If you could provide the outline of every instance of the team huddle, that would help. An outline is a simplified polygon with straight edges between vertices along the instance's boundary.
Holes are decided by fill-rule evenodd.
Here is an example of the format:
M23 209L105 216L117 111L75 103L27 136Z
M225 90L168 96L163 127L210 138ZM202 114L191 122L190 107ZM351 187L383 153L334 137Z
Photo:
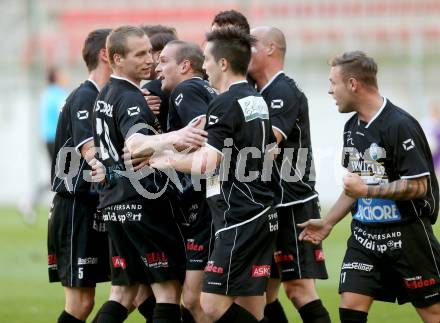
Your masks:
M337 223L352 211L351 234L341 269L339 288L341 299L339 313L341 323L365 322L373 300L404 303L411 302L424 322L440 322L440 246L432 230L438 214L439 193L430 150L422 129L413 117L380 95L376 78L377 66L373 59L360 51L347 52L331 60L329 95L333 96L340 113L355 112L344 127L342 165L348 172L343 179L343 192L325 217L321 219L318 194L315 188L315 176L307 97L283 70L287 45L283 32L275 27L261 26L250 29L247 19L239 12L232 10L217 14L202 46L178 39L176 29L163 26L122 26L115 29L100 29L90 32L84 43L82 54L90 77L69 95L59 117L55 145L56 156L52 162L52 191L56 192L49 215L48 232L49 282L61 282L65 292L65 306L57 322L85 322L93 309L96 282L112 282L109 300L101 306L92 322L105 323L123 322L136 308L149 323L194 322L288 322L278 298L280 285L305 323L331 323L329 314L316 290L315 279L328 279L322 242Z

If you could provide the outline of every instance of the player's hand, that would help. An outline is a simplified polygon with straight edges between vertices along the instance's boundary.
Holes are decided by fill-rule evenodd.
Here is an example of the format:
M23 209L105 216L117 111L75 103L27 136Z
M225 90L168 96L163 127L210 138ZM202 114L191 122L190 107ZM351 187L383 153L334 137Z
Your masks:
M189 125L179 130L174 132L174 137L173 144L175 148L179 151L184 150L190 148L198 148L204 145L207 139L206 138L208 134L207 132L201 129L198 129L198 126L202 120L201 118Z
M123 158L126 169L129 169L135 172L141 169L145 166L149 166L149 156L134 157L131 155L126 147L124 147L123 150Z
M153 95L147 90L143 89L142 91L144 95L147 102L149 109L154 113L152 114L158 115L160 112L161 97Z
M150 167L160 170L163 170L172 168L172 164L171 160L175 153L171 150L165 150L160 153L156 154L156 153L151 156L149 162Z
M106 170L104 165L99 161L95 158L93 158L89 161L89 165L90 165L92 169L91 174L91 178L92 182L94 182L99 183L104 181L105 180L105 176Z
M352 173L348 173L343 177L344 193L348 196L354 198L365 197L367 196L368 188L366 184L364 183L359 175Z
M303 229L299 236L299 240L304 241L310 242L314 244L318 244L324 240L331 232L332 226L328 224L322 219L311 219L307 221L296 225Z

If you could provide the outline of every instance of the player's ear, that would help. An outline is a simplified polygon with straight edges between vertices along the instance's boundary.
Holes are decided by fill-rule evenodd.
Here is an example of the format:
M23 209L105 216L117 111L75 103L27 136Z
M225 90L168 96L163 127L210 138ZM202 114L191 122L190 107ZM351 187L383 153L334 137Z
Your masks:
M228 69L229 65L228 61L224 58L222 58L219 60L219 64L222 72L224 72Z
M122 55L118 54L114 54L113 56L115 65L117 66L121 64L123 62L124 58L123 59Z
M100 60L104 61L104 62L108 63L109 61L106 48L101 48L99 52L99 56Z
M181 64L180 63L180 67L182 74L186 74L191 68L191 64L189 60L183 60Z
M354 92L358 89L359 85L358 79L357 81L354 77L350 77L348 80L348 86L351 91Z
M270 56L274 53L277 48L276 44L272 42L267 46L266 51L267 55Z

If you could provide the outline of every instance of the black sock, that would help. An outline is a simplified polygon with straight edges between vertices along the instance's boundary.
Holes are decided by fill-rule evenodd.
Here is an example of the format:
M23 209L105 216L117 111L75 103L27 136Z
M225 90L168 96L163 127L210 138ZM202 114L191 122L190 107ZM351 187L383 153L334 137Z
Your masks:
M342 308L339 308L339 312L340 318L341 323L366 323L368 314L367 312L360 311Z
M83 323L86 321L82 321L76 318L70 314L68 313L64 310L60 315L57 322L60 323Z
M298 311L304 323L329 323L331 322L329 314L325 307L323 306L322 301L319 299L308 303L300 308Z
M156 305L154 309L153 322L156 323L175 323L182 322L181 319L180 305L176 304L164 303L156 303Z
M99 311L96 322L99 323L121 323L127 318L128 314L128 310L121 304L115 301L107 301L107 302L103 304L103 305Z
M288 323L288 321L285 313L281 304L278 299L273 302L266 305L264 311L265 318L267 318L267 322L274 323Z
M183 306L181 306L181 310L182 320L183 323L196 323L191 313L188 309Z
M258 321L252 314L242 307L235 303L233 303L223 315L220 319L215 322L220 323L258 323Z
M146 320L146 323L151 323L152 321L153 316L154 308L156 304L156 300L153 294L152 296L148 297L143 303L138 306L138 310L143 316Z

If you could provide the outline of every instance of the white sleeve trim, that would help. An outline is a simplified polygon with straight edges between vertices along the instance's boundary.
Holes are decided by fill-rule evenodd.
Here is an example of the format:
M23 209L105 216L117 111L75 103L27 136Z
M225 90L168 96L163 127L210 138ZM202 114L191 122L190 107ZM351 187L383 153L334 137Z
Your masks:
M202 115L197 116L190 121L189 121L187 125L193 124L192 123L197 121L199 119L203 117L206 117L206 114L202 114Z
M401 176L401 179L407 179L418 178L426 176L430 176L430 172L426 172L424 173L423 173L415 175L405 176Z
M75 148L76 152L81 156L80 148L86 143L94 139L92 138L94 137L90 137L86 139L79 143Z
M224 156L224 154L219 150L213 146L207 143L205 143L206 147L208 147L214 150L222 156Z
M281 129L277 127L272 125L272 128L277 130L277 131L281 133L285 140L287 140L287 136Z

